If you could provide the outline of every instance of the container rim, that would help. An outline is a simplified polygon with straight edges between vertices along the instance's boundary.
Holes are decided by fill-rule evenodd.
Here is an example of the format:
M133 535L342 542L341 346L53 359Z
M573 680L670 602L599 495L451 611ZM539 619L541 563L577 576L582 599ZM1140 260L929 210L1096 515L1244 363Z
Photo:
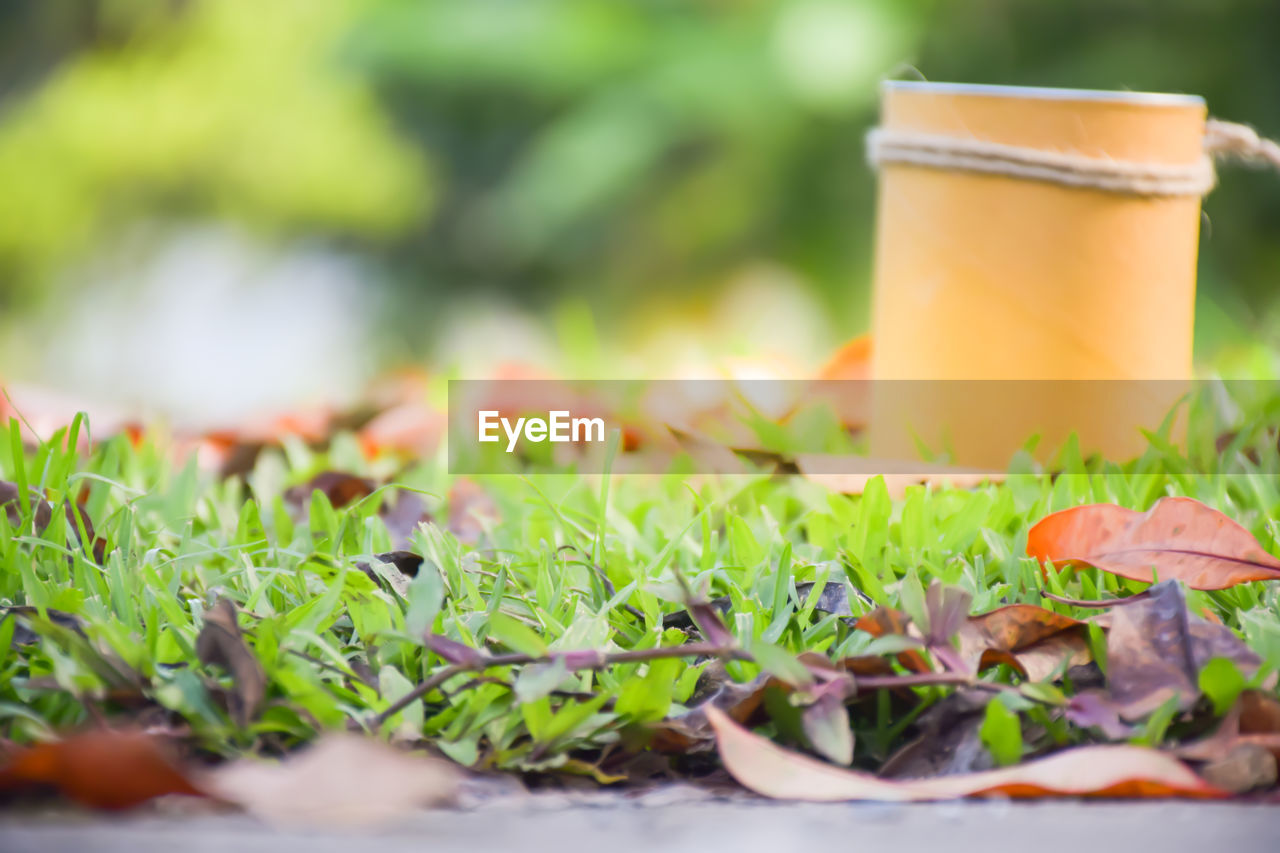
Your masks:
M886 80L881 82L881 90L898 90L958 95L1034 98L1048 100L1098 101L1172 107L1202 106L1206 103L1201 96L1183 94L1043 87L898 80Z

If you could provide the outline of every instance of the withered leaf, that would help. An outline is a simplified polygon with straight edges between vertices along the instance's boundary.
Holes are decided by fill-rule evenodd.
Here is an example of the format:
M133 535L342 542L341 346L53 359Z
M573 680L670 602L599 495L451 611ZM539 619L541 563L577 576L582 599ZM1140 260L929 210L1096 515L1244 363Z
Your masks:
M1178 579L1195 589L1222 589L1247 581L1280 580L1280 561L1270 555L1246 529L1219 512L1189 497L1162 497L1145 513L1110 504L1096 504L1076 507L1051 514L1032 527L1028 535L1027 554L1044 563L1088 565L1121 576L1145 582L1153 581L1153 567L1161 580Z
M879 769L879 777L889 779L921 778L991 769L992 758L981 742L980 731L987 702L993 697L976 691L960 689L928 708L918 717L914 727L918 733L916 737L894 752Z
M457 795L462 776L457 767L445 761L403 752L374 739L343 733L328 733L312 745L276 764L246 758L214 769L201 778L201 786L212 795L239 806L258 817L275 823L335 826L365 825L400 817L419 808L451 803Z
M690 601L686 606L691 618L706 641L721 648L729 648L735 645L735 639L721 617L720 611L709 601Z
M376 555L381 562L392 564L400 573L415 578L424 560L422 556L406 550L397 550Z
M814 610L846 618L853 616L849 598L849 591L846 584L838 582L826 582L819 594L818 600L814 603ZM795 585L796 594L800 603L806 603L812 593L814 582L802 582ZM865 599L869 603L871 599Z
M1116 745L1092 746L1066 750L1042 759L1000 769L914 780L885 780L869 774L835 766L783 748L739 726L723 712L711 707L706 713L716 733L718 751L729 773L748 789L775 799L818 801L874 800L895 802L956 799L964 797L998 795L1017 797L1076 796L1221 798L1226 793L1208 784L1174 757L1148 748Z
M691 702L693 707L686 712L646 725L650 748L661 752L681 754L708 750L714 742L714 736L705 712L708 707L716 707L726 712L734 720L745 724L762 711L766 691L774 688L783 689L781 682L765 673L746 683L735 682L728 675L722 661L713 660L704 669Z
M239 727L246 727L254 717L266 695L267 677L258 658L246 644L237 622L237 608L230 599L221 598L206 612L202 629L197 638L196 653L203 664L221 666L231 674L235 690L228 698L229 709L233 719Z
M888 635L909 636L908 629L910 621L906 614L891 608L878 607L857 620L854 627L866 632L877 638ZM907 649L897 655L898 662L911 672L924 673L932 671L928 663L918 651Z
M1242 691L1238 701L1240 712L1240 731L1244 734L1273 734L1280 735L1280 700L1275 695L1256 689Z
M1257 670L1262 660L1228 628L1196 617L1188 611L1182 587L1177 581L1163 581L1150 589L1150 595L1145 601L1112 609L1107 641L1107 673L1109 693L1125 718L1136 719L1151 712L1175 695L1179 695L1179 707L1189 708L1200 695L1198 680L1200 670L1211 658L1222 657L1231 660L1247 675Z
M89 542L86 551L90 552L96 562L102 563L107 543L95 534L94 526L88 514L77 504L69 500L63 503L68 526L76 542ZM0 504L4 509L9 525L16 529L21 525L23 517L23 506L17 485L7 481L0 481ZM36 489L29 487L27 507L32 512L35 531L41 535L53 519L53 506Z
M1029 680L1038 681L1050 676L1063 666L1087 663L1089 659L1084 623L1046 609L1026 604L1014 604L971 617L959 629L959 651L962 658L977 670L1001 663L1008 664Z
M287 489L284 495L285 501L296 511L303 511L308 507L313 492L318 491L323 493L335 509L339 509L370 495L376 490L377 486L373 480L345 472L333 471L324 471L317 474L305 483Z
M29 645L38 641L40 635L22 623L28 619L39 619L41 614L40 608L28 605L14 605L0 608L0 621L9 616L20 617L15 626L12 643L19 645ZM84 637L83 623L79 616L50 608L46 608L43 613L52 624L75 632Z
M1200 775L1210 784L1233 793L1242 793L1261 788L1269 788L1277 782L1277 761L1272 752L1262 745L1240 741L1223 756L1210 761L1200 768Z
M816 751L831 761L844 765L852 763L854 750L854 737L844 700L851 687L851 683L832 681L815 688L816 696L801 710L801 721L804 734Z
M795 459L796 466L805 479L823 486L832 491L845 494L860 495L864 493L871 481L877 477L882 477L888 496L895 500L903 498L911 486L922 486L931 491L946 487L969 490L990 484L998 484L1007 480L1007 475L997 472L976 472L960 469L951 470L934 468L916 473L881 473L886 464L901 466L900 462L888 463L862 457L839 457L821 454L798 454Z
M1280 699L1261 690L1251 689L1241 692L1236 704L1222 720L1216 731L1202 739L1179 746L1175 752L1179 757L1209 762L1227 758L1236 747L1247 746L1266 750L1280 762Z
M167 743L163 739L134 731L95 730L74 734L63 740L18 749L0 769L0 791L23 791L51 789L86 807L111 810L121 810L137 806L154 798L174 794L200 796L205 794L174 761Z

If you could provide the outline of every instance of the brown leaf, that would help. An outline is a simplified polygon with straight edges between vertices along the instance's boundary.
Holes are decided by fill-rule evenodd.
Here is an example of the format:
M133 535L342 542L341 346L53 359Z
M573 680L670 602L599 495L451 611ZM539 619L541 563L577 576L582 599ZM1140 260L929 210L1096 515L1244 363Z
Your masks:
M413 552L402 550L397 550L376 555L379 561L391 564L401 573L409 577L416 577L424 561L423 557Z
M1208 761L1224 758L1236 747L1247 745L1267 750L1280 762L1280 699L1261 690L1251 689L1241 693L1234 708L1226 715L1217 730L1208 737L1179 747L1177 753L1180 757Z
M445 761L404 752L373 739L345 733L329 733L305 750L274 764L245 758L208 772L200 782L207 792L268 821L298 825L366 825L399 817L421 808L452 803L463 776L457 767Z
M822 454L798 454L795 458L797 468L804 477L833 491L845 494L862 495L873 477L882 475L889 498L897 500L904 497L909 487L921 485L931 490L947 487L971 489L987 484L997 484L1006 481L1007 475L997 472L976 472L961 469L949 470L934 465L915 474L899 471L909 463L857 457L841 457ZM892 473L884 473L887 468Z
M51 788L82 805L92 808L118 810L134 807L157 797L174 794L203 796L204 792L173 762L167 744L163 739L132 731L95 730L79 733L60 741L40 744L19 750L0 770L0 790L17 792Z
M1244 734L1280 734L1280 700L1274 695L1255 689L1242 691L1238 701L1240 712L1240 732Z
M962 658L980 670L1001 662L1011 665L1026 678L1035 681L1049 677L1065 663L1076 666L1089 661L1085 623L1034 605L1014 604L971 617L959 630L959 651Z
M714 728L721 757L730 774L748 789L775 799L828 802L853 800L902 801L946 800L977 796L1000 795L1019 798L1057 796L1222 798L1227 794L1203 781L1177 759L1154 750L1131 746L1092 746L1067 750L1042 759L1002 769L922 779L894 781L835 766L784 749L734 723L725 713L713 708L705 712Z
M1195 589L1222 589L1253 580L1280 580L1280 561L1268 553L1246 529L1215 510L1195 500L1183 497L1164 497L1144 513L1111 504L1085 505L1051 514L1032 527L1028 535L1027 554L1044 563L1088 565L1121 576L1145 582L1153 581L1153 567L1161 580L1178 579Z
M1265 746L1244 742L1235 745L1222 757L1209 762L1200 769L1200 774L1210 785L1235 793L1242 793L1261 788L1269 788L1277 782L1277 759Z
M1092 660L1085 630L1060 633L1013 653L1014 669L1018 670L1030 681L1042 681L1073 667L1087 666Z
M887 635L908 636L909 618L903 613L888 607L879 607L858 619L854 627L878 638ZM931 667L920 653L911 649L900 652L897 656L898 662L909 671L920 673L932 672Z
M691 701L695 706L685 713L646 725L650 748L665 753L683 754L709 749L715 739L705 712L707 708L716 707L729 714L733 720L745 724L762 711L766 690L786 688L775 678L764 673L747 683L735 682L727 675L723 661L713 660L707 665L699 679L697 691Z
M266 694L267 678L259 660L245 642L237 623L236 605L229 599L221 598L205 614L203 627L197 639L196 650L198 657L203 664L221 666L231 674L236 691L229 697L230 712L237 725L243 728L253 719Z
M712 602L703 600L697 600L686 603L686 608L692 620L705 640L713 645L723 648L730 648L737 644L732 633L722 620L720 612Z
M982 744L980 732L986 706L992 695L971 690L959 689L922 712L912 727L917 733L915 737L892 754L879 768L878 777L895 779L930 777L990 769L992 762L990 754Z
M37 619L41 617L41 609L28 605L15 605L0 608L0 623L5 618L11 616L19 618L12 636L12 642L16 645L29 645L35 643L40 639L40 635L21 623L29 619ZM51 608L45 608L43 614L51 623L75 632L81 636L85 636L83 622L78 616Z
M87 513L76 503L68 501L63 505L68 527L76 541L88 541L95 561L102 562L106 545L106 541L96 536L93 524ZM17 528L22 524L23 508L17 484L0 480L0 503L12 528ZM53 516L53 506L34 488L28 487L28 508L33 513L35 532L40 535L49 526ZM84 537L80 536L80 523L84 528Z
M1122 708L1121 715L1131 720L1146 715L1177 694L1181 708L1190 707L1200 695L1198 683L1199 671L1213 657L1229 658L1247 675L1256 670L1262 661L1229 628L1200 619L1188 612L1182 587L1177 581L1164 581L1150 589L1150 595L1145 601L1112 609L1107 641L1107 677L1110 696Z
M963 671L974 672L1002 663L1009 665L1029 680L1043 680L1058 671L1063 664L1080 665L1089 662L1084 623L1032 605L1011 605L970 617L961 625L957 635L959 646L957 656L964 662ZM913 636L907 616L890 608L878 608L859 619L854 626L877 637L889 634ZM898 654L898 662L910 671L921 673L932 671L919 652L908 650ZM930 646L936 651L949 651L938 646Z
M322 491L336 510L372 494L378 486L373 480L345 472L333 471L325 471L316 475L308 482L292 487L284 492L285 501L298 511L306 511L314 491Z

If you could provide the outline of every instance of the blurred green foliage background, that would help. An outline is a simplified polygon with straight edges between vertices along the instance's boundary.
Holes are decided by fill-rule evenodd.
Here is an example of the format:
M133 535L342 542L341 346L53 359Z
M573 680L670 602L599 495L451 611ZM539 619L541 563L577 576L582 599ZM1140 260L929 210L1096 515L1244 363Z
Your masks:
M760 269L811 300L822 320L821 347L866 326L875 176L863 164L862 135L875 120L878 80L891 75L953 81L1184 92L1204 95L1213 114L1280 136L1280 2L1266 0L357 0L0 0L0 300L12 338L26 315L69 302L103 264L126 277L132 264L186 229L215 226L274 253L319 245L360 261L361 285L392 307L379 317L391 350L422 352L449 321L452 305L482 297L499 299L539 316L587 313L601 332L691 311ZM1198 342L1202 356L1242 337L1275 342L1280 253L1280 179L1229 172L1206 203Z

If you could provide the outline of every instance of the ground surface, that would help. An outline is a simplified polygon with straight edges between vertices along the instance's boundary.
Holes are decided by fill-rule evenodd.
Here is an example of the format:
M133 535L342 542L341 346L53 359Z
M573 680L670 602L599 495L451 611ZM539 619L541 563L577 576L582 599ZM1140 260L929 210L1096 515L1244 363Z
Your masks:
M568 800L558 796L529 798L517 804L500 803L469 811L424 812L396 826L367 833L309 828L273 830L246 816L100 818L11 814L0 817L0 849L8 853L90 851L139 853L219 851L289 853L446 850L557 851L588 850L618 853L705 851L942 850L971 853L1013 850L1047 853L1094 851L1274 851L1280 824L1280 809L1273 806L1236 804L1191 805L1183 802L1014 804L994 802L900 805L868 804L781 804L753 801L705 801L697 792L675 787L633 803L603 796Z

